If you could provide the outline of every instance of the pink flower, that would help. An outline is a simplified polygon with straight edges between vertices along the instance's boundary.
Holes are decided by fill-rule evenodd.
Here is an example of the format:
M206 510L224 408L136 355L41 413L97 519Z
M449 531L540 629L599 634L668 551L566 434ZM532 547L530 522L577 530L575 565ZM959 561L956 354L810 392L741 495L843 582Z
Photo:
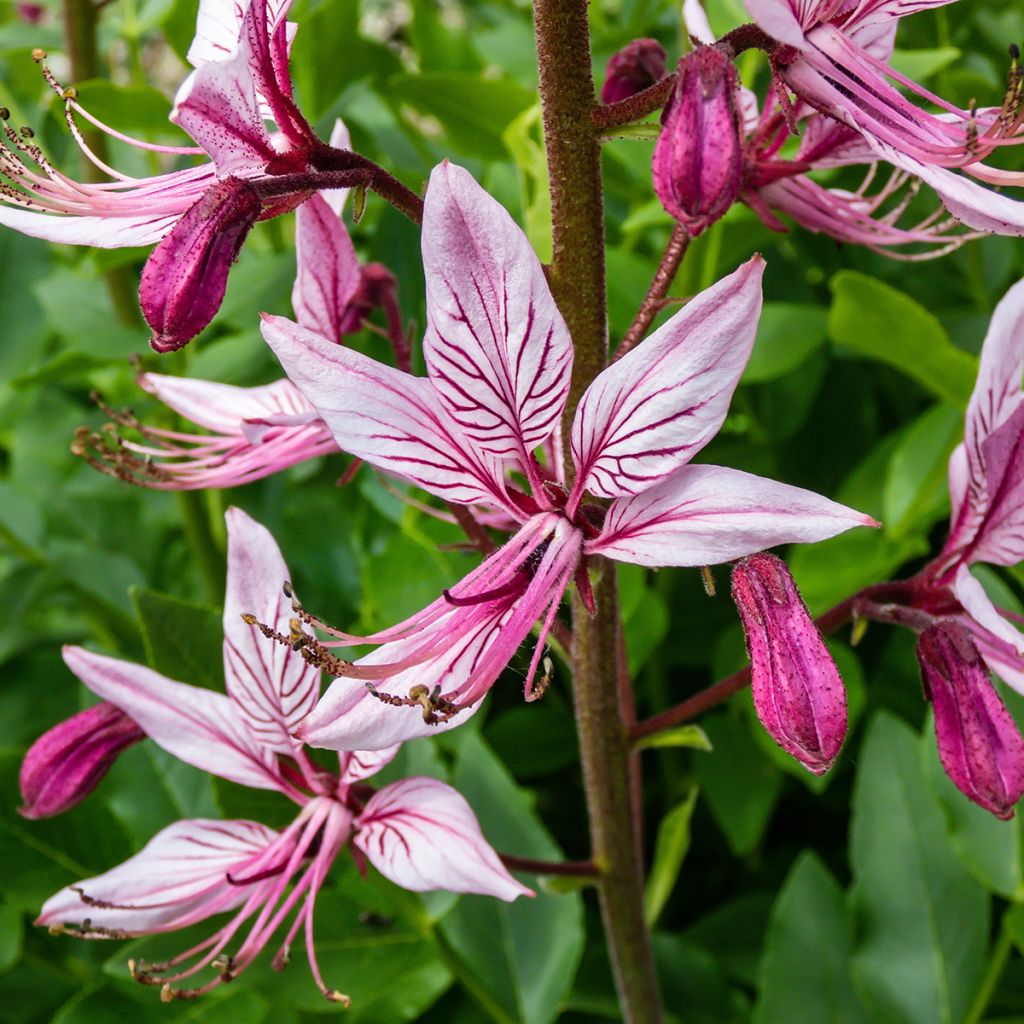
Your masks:
M949 777L966 796L1001 819L1012 818L1015 805L1024 793L1024 741L1013 719L990 682L988 670L969 633L962 625L952 621L940 621L920 634L916 647L927 696L934 708L936 734L940 759Z
M967 408L964 441L954 450L949 463L949 485L952 507L950 534L941 554L909 583L911 594L908 603L927 619L953 617L969 630L990 669L1024 693L1024 635L1009 621L1011 614L996 607L968 568L975 564L1013 565L1024 559L1024 395L1020 389L1024 366L1024 280L1012 287L996 308L982 350L977 382Z
M286 378L250 389L208 381L146 373L139 375L139 384L173 411L210 433L182 432L146 425L131 415L104 407L113 420L101 434L81 429L72 450L102 472L145 487L168 490L234 487L251 482L303 461L338 450L329 431L303 396ZM395 278L377 265L362 268L340 215L344 196L334 192L312 196L297 212L297 272L292 301L299 323L340 342L344 334L361 329L364 319Z
M761 723L777 743L812 772L821 776L833 766L845 736L847 720L845 691L838 670L784 562L770 554L760 552L738 562L732 572L732 594L742 619L752 670L753 701Z
M347 845L362 868L367 860L394 883L416 892L437 889L488 894L507 901L530 892L512 878L484 839L468 803L449 786L429 778L408 778L375 791L363 781L392 759L397 748L383 744L376 754L342 753L336 773L312 761L293 734L318 699L319 673L288 647L268 648L241 615L253 611L265 621L286 629L290 611L280 592L288 571L269 532L234 508L227 515L229 540L224 655L227 695L169 680L150 669L73 647L65 649L65 662L92 691L130 716L154 742L183 761L241 785L281 792L300 808L294 822L280 833L253 821L185 820L165 828L139 853L107 873L63 889L45 903L37 923L88 938L118 938L178 930L227 911L232 916L207 939L163 964L132 963L136 979L161 986L163 999L191 998L241 974L288 921L273 966L283 968L296 935L303 928L312 976L328 1000L347 1002L347 998L325 984L317 965L313 933L314 904L333 861ZM217 973L195 989L178 986L208 967Z
M666 210L695 237L726 213L740 194L743 166L743 144L739 111L739 80L731 59L713 46L699 44L679 61L674 89L662 115L662 129L653 154L652 171L655 191Z
M925 182L937 192L952 215L977 230L1024 235L1024 204L980 187L972 178L998 186L1024 183L1021 173L1001 170L982 161L1002 147L1024 141L1024 96L1015 61L1002 107L979 110L964 110L953 106L894 70L888 63L899 18L917 11L943 5L951 0L885 0L856 4L842 0L746 0L746 7L757 24L781 45L772 58L786 84L800 99L857 132L878 157ZM937 115L922 109L902 93L901 88L939 108Z
M1 194L0 223L27 234L56 242L114 248L157 243L219 178L252 178L266 173L268 163L304 145L311 134L291 104L286 58L287 38L291 31L284 20L288 4L256 0L242 6L230 0L203 0L189 59L195 69L180 88L170 120L184 127L200 147L165 147L130 138L99 121L78 103L74 90L61 87L44 66L44 76L65 103L69 128L85 155L112 180L94 185L71 180L51 165L34 142L24 139L5 121L8 150L0 149L0 173L16 187ZM158 154L207 157L203 164L146 178L132 178L106 165L89 150L75 122L76 115L116 139ZM266 130L263 114L283 119L274 136Z
M718 431L753 344L761 301L759 256L694 299L650 338L599 375L580 400L570 434L575 482L567 487L561 456L560 423L570 384L573 347L537 260L521 230L463 169L446 163L433 170L426 196L422 244L427 286L426 379L399 372L279 317L264 317L264 336L343 449L438 496L500 516L518 527L511 539L444 595L411 619L365 639L334 632L335 647L368 640L382 646L354 664L323 658L329 672L374 683L381 702L347 677L335 681L301 731L314 745L366 747L423 734L477 704L537 622L540 635L526 675L525 692L531 698L545 643L570 579L591 603L587 562L598 555L644 565L696 566L735 559L778 543L818 540L873 520L809 492L730 469L688 463ZM306 637L311 656L326 647Z
M18 784L25 804L18 811L26 818L34 819L54 816L74 807L97 786L122 751L145 738L145 733L122 710L107 702L103 702L76 714L47 731L31 746L22 763Z
M140 386L184 418L210 433L188 433L143 424L129 412L120 412L104 407L113 420L101 434L81 428L71 450L99 471L124 481L159 490L186 490L234 487L249 483L306 460L338 451L329 431L299 391L286 379L251 388L144 372L138 379Z
M780 214L790 218L806 230L826 234L843 243L861 245L895 259L917 260L939 256L980 235L966 230L953 218L941 215L941 208L918 221L904 226L906 209L921 185L921 178L898 168L878 184L879 154L857 131L799 101L795 108L774 82L769 88L759 115L757 98L748 90L740 89L739 99L744 137L741 198L771 230L787 231ZM865 165L868 172L856 191L826 187L809 177L812 172L846 165ZM684 5L685 26L693 38L708 45L715 40L699 0L688 0ZM781 152L798 126L801 136L798 151L784 157Z
M45 78L65 101L69 127L85 154L113 180L92 186L70 180L53 168L37 147L4 122L9 148L0 152L0 173L13 185L0 193L0 199L21 209L0 206L0 223L51 241L111 247L159 242L144 270L140 290L141 308L153 332L152 346L163 353L183 346L209 323L223 298L230 266L255 222L293 209L311 195L309 184L302 184L314 152L325 148L294 104L288 69L288 48L294 29L284 20L291 0L251 0L244 6L229 0L203 0L189 57L195 68L178 91L171 117L200 147L159 147L128 138L98 121L78 104L73 90L64 90L44 67ZM76 114L117 139L160 153L209 157L206 164L145 179L133 179L106 165L90 152L73 119Z

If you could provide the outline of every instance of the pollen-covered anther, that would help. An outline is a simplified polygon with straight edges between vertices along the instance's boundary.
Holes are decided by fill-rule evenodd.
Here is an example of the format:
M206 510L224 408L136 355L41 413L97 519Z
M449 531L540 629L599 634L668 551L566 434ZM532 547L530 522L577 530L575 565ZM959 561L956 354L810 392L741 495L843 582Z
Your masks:
M46 59L48 55L46 50L38 47L32 49L31 54L32 60L38 63Z
M337 990L331 990L325 990L324 994L326 999L331 1002L338 1003L347 1008L351 1006L351 998Z

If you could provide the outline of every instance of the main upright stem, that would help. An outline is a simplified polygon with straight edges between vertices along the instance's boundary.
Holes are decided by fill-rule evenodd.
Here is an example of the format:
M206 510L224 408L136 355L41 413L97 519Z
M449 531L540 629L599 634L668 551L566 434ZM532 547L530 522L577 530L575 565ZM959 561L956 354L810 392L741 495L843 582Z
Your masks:
M617 650L618 610L614 574L608 565L594 589L598 612L590 617L578 596L574 597L572 658L576 715L594 861L601 872L598 885L605 932L625 1022L629 1024L660 1024L662 1014L648 931L643 916L643 871L634 837L628 716L620 701ZM573 411L584 390L608 362L600 145L591 117L595 107L586 0L535 0L534 6L541 95L553 217L553 255L549 276L551 288L574 341L574 369L563 434L566 439Z

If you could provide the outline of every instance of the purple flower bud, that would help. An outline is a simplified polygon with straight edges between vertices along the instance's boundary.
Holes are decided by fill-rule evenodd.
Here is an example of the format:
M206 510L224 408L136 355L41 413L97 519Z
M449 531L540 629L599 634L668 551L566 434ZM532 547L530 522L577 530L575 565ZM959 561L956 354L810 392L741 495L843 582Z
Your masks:
M741 192L743 165L743 141L737 103L739 87L738 77L731 61L714 46L699 46L681 59L678 66L676 85L662 115L662 129L655 148L652 165L654 188L665 209L695 236L725 214Z
M152 252L143 270L139 292L143 313L154 334L150 343L157 352L168 352L182 347L208 325L220 307L226 288L228 272L247 235L259 217L262 208L260 199L249 183L237 178L229 177L214 183L182 217L171 231Z
M846 729L846 699L841 677L800 595L785 563L771 554L759 553L739 561L732 572L732 595L741 615L752 669L752 690L755 707L762 724L778 744L815 774L821 775L831 767L843 742Z
M46 9L42 6L38 4L29 2L19 2L14 5L19 18L24 22L30 25L36 25L41 23L46 13Z
M145 738L145 734L132 719L113 704L104 702L77 714L53 727L36 740L27 753L21 767L19 782L24 805L18 812L27 818L34 819L54 816L76 805L97 786L121 751Z
M917 654L922 672L926 695L933 705L937 743L941 762L950 779L968 798L1002 819L1012 818L1014 806L1024 792L1024 742L1014 720L993 687L984 661L966 629L956 622L940 621L920 634L917 644Z
M641 38L632 41L613 55L607 64L605 81L601 93L601 103L608 104L625 99L656 83L666 76L666 53L662 45L655 39Z

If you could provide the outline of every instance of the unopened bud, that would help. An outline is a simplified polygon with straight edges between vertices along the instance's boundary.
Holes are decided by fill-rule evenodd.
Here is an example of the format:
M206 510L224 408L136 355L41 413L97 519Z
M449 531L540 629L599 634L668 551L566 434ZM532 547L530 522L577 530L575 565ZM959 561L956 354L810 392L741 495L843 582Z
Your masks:
M145 738L145 734L132 719L113 704L104 702L77 714L54 727L37 739L27 753L21 767L19 782L24 805L18 810L25 818L36 819L54 816L75 806L97 786L118 756L125 748Z
M841 677L800 595L785 563L770 553L758 553L737 563L732 573L732 595L741 616L752 669L752 694L758 717L774 741L816 775L823 774L832 766L844 739L846 728L846 699Z
M652 165L654 189L665 209L695 236L724 215L739 195L742 182L743 140L738 109L739 81L732 62L715 47L700 45L679 61L675 87L662 116L662 130L655 147Z
M608 104L625 99L655 84L666 76L666 51L656 39L640 38L632 41L613 55L607 64L605 81L601 93L601 103Z
M229 177L214 183L185 214L151 254L143 270L139 292L143 313L154 334L150 343L157 352L173 351L184 346L210 323L220 306L225 292L230 267L262 209L260 198L248 183L238 178Z
M937 744L941 762L950 779L968 798L1002 819L1012 818L1014 806L1024 792L1024 742L1012 717L992 685L987 667L967 630L956 622L940 621L920 634L916 645L927 698L933 704Z

